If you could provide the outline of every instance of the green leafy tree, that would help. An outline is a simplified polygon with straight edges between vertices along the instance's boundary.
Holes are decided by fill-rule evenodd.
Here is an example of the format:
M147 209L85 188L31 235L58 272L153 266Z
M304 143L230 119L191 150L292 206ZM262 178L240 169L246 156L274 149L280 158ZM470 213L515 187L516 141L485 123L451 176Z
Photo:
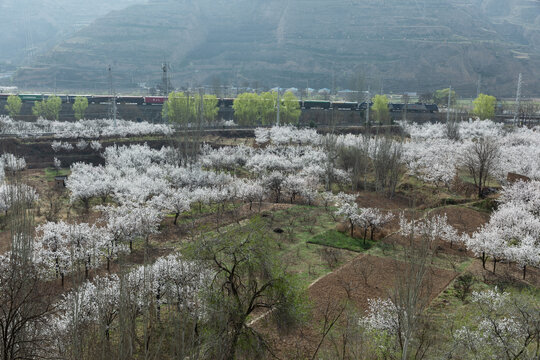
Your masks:
M183 92L171 92L168 97L167 101L163 107L163 116L168 118L169 122L181 125L186 125L193 120L193 116L192 111L193 105L190 97L186 96Z
M218 104L218 99L216 95L204 95L204 112L203 117L204 115L204 120L210 123L214 122L216 119L219 111Z
M433 95L433 101L438 105L448 105L448 99L450 88L445 88L447 89L436 90ZM456 103L456 93L453 89L450 96L451 98L451 105L455 105Z
M246 125L244 126L254 125L259 122L260 118L259 107L259 95L255 93L243 93L238 95L234 101L233 106L235 119L239 125Z
M207 329L202 333L206 338L201 342L208 345L208 358L227 360L254 358L264 358L263 353L267 348L264 334L249 322L257 314L267 312L266 319L274 322L281 331L290 331L305 318L304 300L299 285L290 275L286 274L275 242L266 235L271 231L259 217L243 227L236 227L223 234L193 243L188 251L188 256L197 261L202 261L212 266L212 284L206 295Z
M375 95L375 96L372 100L373 104L372 107L373 113L374 111L376 121L381 124L389 119L389 113L388 102L389 104L388 98L384 95Z
M54 95L44 99L40 102L35 102L34 107L33 105L32 111L34 115L39 117L43 117L50 120L58 120L61 107L62 103L60 98Z
M163 117L168 117L169 121L177 124L186 125L189 123L194 123L201 119L201 96L197 94L193 96L180 92L171 92L169 95L168 100L162 110ZM208 122L214 122L218 114L218 98L214 95L204 95L203 98L204 103L203 109L202 120Z
M86 110L88 107L88 101L86 97L76 97L73 106L74 115L77 120L83 119L85 115Z
M46 102L43 98L43 100L39 102L36 101L33 106L32 109L33 116L34 115L38 117L45 117L46 109Z
M280 110L280 118L283 123L293 124L297 124L299 119L301 115L301 111L298 99L292 92L286 92L282 99L282 104Z
M270 125L275 124L277 116L277 92L264 92L259 95L259 111L261 123L264 125Z
M235 100L233 107L235 111L235 117L238 123L242 125L253 125L259 123L266 125L271 125L275 123L277 118L277 92L264 92L259 95L252 93L244 93L239 95ZM283 123L289 123L296 124L301 114L300 106L297 98L292 92L286 92L281 99L280 112L280 121Z
M474 108L473 113L477 116L482 120L488 119L492 119L494 117L495 113L496 102L496 98L492 96L484 94L480 94L474 101Z
M20 114L20 113L22 106L22 101L19 96L15 95L10 95L7 100L7 105L5 105L5 108L8 112L10 117L14 117Z
M212 123L216 118L219 110L218 107L218 98L214 95L203 95L203 114L202 118L203 122ZM190 107L190 115L189 117L193 120L198 121L201 117L200 118L201 104L201 95L197 94L188 100Z

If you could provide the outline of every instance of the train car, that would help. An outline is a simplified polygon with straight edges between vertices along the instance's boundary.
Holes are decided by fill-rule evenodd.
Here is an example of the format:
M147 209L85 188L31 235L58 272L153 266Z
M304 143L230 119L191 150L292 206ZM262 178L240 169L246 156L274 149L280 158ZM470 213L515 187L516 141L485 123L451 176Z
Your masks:
M351 110L351 111L359 109L358 108L358 103L354 102L332 102L332 105L331 105L334 110Z
M97 104L104 103L109 103L112 97L113 96L107 95L93 95L89 101L89 103Z
M0 101L5 100L3 101L7 101L8 97L12 95L13 94L1 93L0 94Z
M138 96L117 96L117 102L123 104L133 104L142 105L144 102L144 97Z
M317 100L305 100L304 99L302 108L305 109L330 109L331 105L331 101Z
M234 104L234 98L221 98L219 99L218 100L218 107L225 108L232 108Z
M143 104L146 105L162 105L167 101L167 97L163 96L147 96L149 97L144 97L144 101Z
M358 110L364 111L367 110L367 103L365 102L363 102L358 105ZM373 103L370 102L369 105L370 109L373 105Z
M391 103L388 105L390 113L391 112L398 112L402 111L405 107L405 104L397 103Z
M431 113L438 112L439 112L439 110L437 104L425 104L426 109Z
M62 103L74 103L74 101L75 97L70 95L66 95L68 94L64 95L56 95L61 99Z
M421 103L416 103L412 104L408 104L407 107L407 111L413 113L423 113L428 112L428 111L425 105Z
M48 98L44 95L38 94L20 94L19 96L23 102L32 102L41 101L45 98Z

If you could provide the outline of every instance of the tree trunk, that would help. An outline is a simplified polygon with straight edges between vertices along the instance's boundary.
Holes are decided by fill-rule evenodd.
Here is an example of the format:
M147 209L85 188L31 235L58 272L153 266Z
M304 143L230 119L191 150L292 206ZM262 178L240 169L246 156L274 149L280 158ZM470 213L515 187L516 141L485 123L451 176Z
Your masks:
M179 215L178 211L177 213L175 213L174 225L177 225L177 220L179 216Z
M523 280L525 280L526 276L526 265L524 265L523 268Z
M497 260L495 257L493 260L493 272L495 275L496 268Z
M227 354L225 357L226 360L235 360L236 356L236 352L237 344L239 338L240 332L242 325L235 327L232 339L231 340Z
M487 261L486 257L485 252L482 252L482 256L481 258L483 266L483 269L486 269L486 259Z

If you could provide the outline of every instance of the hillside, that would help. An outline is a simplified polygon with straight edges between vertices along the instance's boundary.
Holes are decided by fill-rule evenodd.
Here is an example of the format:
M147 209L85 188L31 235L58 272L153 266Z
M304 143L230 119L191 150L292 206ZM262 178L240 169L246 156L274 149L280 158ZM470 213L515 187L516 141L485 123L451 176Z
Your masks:
M36 86L51 84L55 74L58 81L77 86L86 86L90 80L95 88L107 88L106 73L107 64L113 64L118 88L129 88L142 81L157 82L160 77L160 65L165 59L171 63L173 85L180 86L196 84L233 83L273 87L277 85L303 87L308 83L312 87L350 87L353 79L360 77L366 79L362 84L393 91L413 90L418 91L430 90L451 84L463 94L475 94L477 78L481 75L484 90L500 96L508 96L514 93L517 74L522 71L526 79L537 77L540 71L540 6L537 1L517 0L401 0L367 1L338 0L330 2L321 0L283 0L259 1L238 0L156 1L113 12L97 20L57 46L32 68L20 70L16 79L18 83ZM540 85L529 82L526 91L530 93L540 90Z
M99 0L86 1L80 0L27 0L23 1L11 0L0 0L0 49L0 62L19 62L26 58L28 51L38 54L45 50L49 50L57 43L70 37L78 30L90 24L95 20L113 10L119 10L136 3L143 3L147 0L117 0L113 1Z

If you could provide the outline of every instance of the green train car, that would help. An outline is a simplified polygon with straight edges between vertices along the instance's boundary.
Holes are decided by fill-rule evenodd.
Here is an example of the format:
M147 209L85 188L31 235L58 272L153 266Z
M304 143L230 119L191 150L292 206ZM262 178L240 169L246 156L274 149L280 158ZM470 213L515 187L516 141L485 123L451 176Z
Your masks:
M44 97L44 95L32 94L20 94L19 96L23 102L29 102L42 101Z

